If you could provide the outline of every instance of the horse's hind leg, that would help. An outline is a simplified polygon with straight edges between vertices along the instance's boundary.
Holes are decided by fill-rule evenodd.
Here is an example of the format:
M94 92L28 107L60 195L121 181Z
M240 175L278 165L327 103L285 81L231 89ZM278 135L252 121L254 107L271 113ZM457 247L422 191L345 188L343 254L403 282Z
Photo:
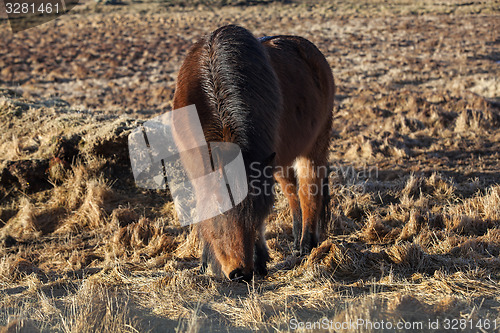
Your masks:
M294 164L297 174L299 186L298 192L300 200L300 204L302 213L302 235L300 241L300 254L303 255L308 253L318 244L319 238L318 222L321 198L321 183L320 178L317 174L315 167L314 161L305 157L299 157Z
M300 243L300 250L301 256L308 253L319 243L319 219L322 212L323 204L322 195L323 197L323 181L327 175L326 161L327 145L323 145L321 141L329 142L326 137L318 141L313 156L307 157L299 157L294 164L298 179L299 187L298 191L299 195L302 214L302 235Z
M292 216L293 224L294 246L293 246L295 251L299 250L300 241L302 232L302 226L301 211L297 187L297 181L294 170L290 167L285 170L276 171L275 177L280 184L283 192L287 198Z

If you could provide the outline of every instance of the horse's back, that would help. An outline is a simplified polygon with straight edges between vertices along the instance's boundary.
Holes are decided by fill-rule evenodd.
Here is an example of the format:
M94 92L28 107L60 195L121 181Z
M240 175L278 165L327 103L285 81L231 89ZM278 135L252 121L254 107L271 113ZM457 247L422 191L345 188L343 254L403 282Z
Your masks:
M315 45L302 37L294 36L277 36L260 40L266 48L274 70L278 78L283 99L283 110L279 128L279 146L277 150L278 163L283 166L291 164L296 157L310 154L320 136L330 136L334 93L335 89L334 81L331 69L323 54L319 51Z

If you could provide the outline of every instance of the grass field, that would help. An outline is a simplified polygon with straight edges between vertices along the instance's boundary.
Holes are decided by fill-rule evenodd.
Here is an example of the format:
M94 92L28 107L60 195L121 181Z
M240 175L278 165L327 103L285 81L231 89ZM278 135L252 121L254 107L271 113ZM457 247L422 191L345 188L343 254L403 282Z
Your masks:
M6 20L0 21L0 277L0 331L125 332L170 331L195 332L291 331L300 326L327 319L330 332L441 332L453 327L470 332L500 332L500 1L425 1L341 0L337 1L261 1L255 5L242 5L235 1L181 1L135 2L109 6L91 1L83 2L68 14L43 25L13 34ZM242 25L257 35L297 34L312 40L325 55L332 68L337 86L329 163L331 196L322 244L305 258L292 255L292 228L286 200L280 193L265 226L271 257L268 276L247 285L198 271L200 252L197 235L178 223L169 193L135 188L128 158L127 135L143 121L170 110L177 72L190 46L200 36L228 22ZM364 319L365 325L337 327Z

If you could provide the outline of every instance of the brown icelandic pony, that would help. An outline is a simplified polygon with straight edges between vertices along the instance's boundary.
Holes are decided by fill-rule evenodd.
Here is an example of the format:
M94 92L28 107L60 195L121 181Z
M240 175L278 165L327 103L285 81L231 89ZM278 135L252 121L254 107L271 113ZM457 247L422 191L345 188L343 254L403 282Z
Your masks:
M199 224L199 232L203 241L202 272L206 270L208 258L231 280L250 280L254 272L263 275L267 274L266 264L269 259L264 233L264 220L272 209L274 198L273 192L274 178L278 180L289 202L293 218L294 247L305 255L319 242L318 222L322 204L322 182L326 175L327 153L331 130L333 102L335 87L331 70L322 53L308 40L295 36L279 36L257 39L246 29L233 25L222 27L203 37L192 47L180 70L173 103L175 109L195 104L207 142L221 141L237 143L242 151L249 187L249 194L240 204L223 214Z

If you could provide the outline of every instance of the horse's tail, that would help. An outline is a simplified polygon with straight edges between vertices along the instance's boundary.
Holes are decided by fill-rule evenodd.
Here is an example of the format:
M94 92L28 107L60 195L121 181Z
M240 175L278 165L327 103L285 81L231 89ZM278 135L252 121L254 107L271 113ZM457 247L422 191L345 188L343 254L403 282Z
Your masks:
M323 180L322 187L322 202L320 216L320 222L321 234L324 234L332 228L332 218L331 214L332 214L330 202L331 201L330 186L330 177L329 177L331 170L328 166L327 175Z

